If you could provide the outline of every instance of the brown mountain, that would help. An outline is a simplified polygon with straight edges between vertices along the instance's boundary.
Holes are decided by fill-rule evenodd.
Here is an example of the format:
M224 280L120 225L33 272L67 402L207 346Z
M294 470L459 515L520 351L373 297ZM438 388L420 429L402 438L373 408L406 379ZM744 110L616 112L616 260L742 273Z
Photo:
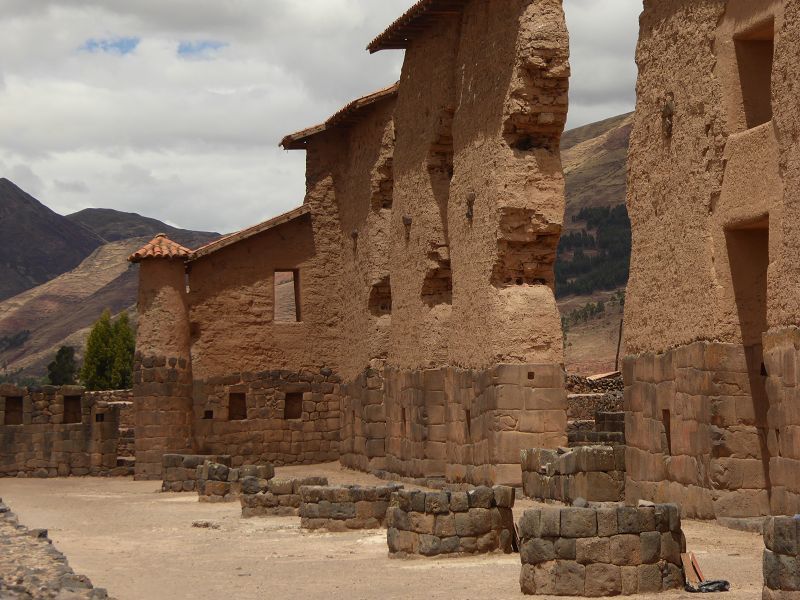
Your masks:
M105 242L96 234L56 213L22 190L8 179L0 178L0 270L0 301L50 280L78 266L84 259Z
M567 204L565 216L565 226L568 231L580 229L582 223L573 221L573 217L577 216L581 209L595 207L612 207L624 203L626 195L627 161L627 154L633 120L633 112L604 120L571 130L565 133L562 139L562 160L565 173Z
M161 232L166 233L169 238L188 247L198 246L218 237L219 233L186 230L173 227L153 218L143 216L138 214L102 208L89 208L66 216L69 220L86 228L107 242L111 242L140 237L146 237L151 238Z
M159 232L164 232L177 241L189 247L198 247L218 237L217 233L179 229L149 217L107 209L88 209L64 217L55 213L9 181L2 178L0 182L0 232L15 243L0 246L0 285L18 282L0 303L0 365L6 374L19 372L22 377L43 376L48 363L61 345L75 345L80 356L91 326L106 308L114 314L135 307L137 288L137 266L127 263L127 257Z

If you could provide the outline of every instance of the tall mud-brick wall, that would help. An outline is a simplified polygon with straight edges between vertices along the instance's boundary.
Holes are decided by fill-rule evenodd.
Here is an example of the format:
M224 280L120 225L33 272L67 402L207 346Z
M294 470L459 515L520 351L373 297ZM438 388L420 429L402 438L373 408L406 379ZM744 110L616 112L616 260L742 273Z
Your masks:
M161 479L163 453L192 453L194 444L192 433L192 376L189 340L189 327L184 256L147 256L140 259L135 256L131 259L140 262L140 280L138 302L139 317L134 368L135 452L136 456L135 475L136 479Z
M645 0L637 59L639 70L637 109L631 143L628 202L633 232L633 253L625 312L625 398L627 414L627 493L630 499L679 502L687 517L746 517L800 511L800 447L796 442L797 325L800 309L797 298L799 234L791 188L797 185L798 113L796 52L800 41L800 21L795 3L772 0L718 0L703 2Z
M519 449L533 447L553 447L567 444L561 327L553 291L553 264L564 212L564 187L559 152L560 136L566 119L569 66L568 38L560 0L499 2L473 0L464 3L461 13L436 15L435 24L409 35L395 111L394 179L389 267L392 295L392 312L387 365L384 371L387 469L401 475L483 483L520 483Z

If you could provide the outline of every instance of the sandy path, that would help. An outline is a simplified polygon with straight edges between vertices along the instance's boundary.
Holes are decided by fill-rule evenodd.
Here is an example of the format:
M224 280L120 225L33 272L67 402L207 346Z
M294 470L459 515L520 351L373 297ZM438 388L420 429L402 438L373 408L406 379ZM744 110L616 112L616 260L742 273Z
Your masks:
M523 598L518 586L519 555L450 559L401 561L388 559L384 531L372 533L314 534L299 530L299 518L272 518L240 519L238 504L199 504L194 494L160 494L158 482L135 482L129 479L72 478L44 480L22 479L0 479L0 493L27 526L47 528L57 547L66 554L72 567L121 600L256 598L351 599L396 599L416 597L453 600L476 598ZM722 597L731 600L760 598L762 541L759 535L728 530L717 525L690 521L683 524L690 547L697 555L708 577L728 578L735 591ZM278 468L278 475L327 475L332 483L379 483L369 475L340 470L337 465ZM220 525L218 530L191 527L195 520L207 520ZM652 598L695 598L692 594L673 592ZM521 511L529 502L521 502L515 512Z

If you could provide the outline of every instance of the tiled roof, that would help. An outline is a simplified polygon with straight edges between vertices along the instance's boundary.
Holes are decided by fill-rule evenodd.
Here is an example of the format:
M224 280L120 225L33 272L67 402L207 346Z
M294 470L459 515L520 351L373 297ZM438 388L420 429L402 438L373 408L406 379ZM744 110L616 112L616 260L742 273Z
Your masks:
M350 125L358 119L362 110L384 99L396 96L400 84L396 83L392 85L352 101L338 111L322 124L311 127L284 137L280 144L285 150L298 149L305 149L306 140L322 132L337 127Z
M303 205L286 213L240 231L228 235L199 248L190 253L189 260L192 261L212 253L261 233L285 223L309 214L310 210L307 205Z
M191 254L190 250L171 240L164 233L160 233L144 246L132 254L128 259L131 262L138 262L144 259L150 258L185 259Z
M451 15L460 14L468 0L419 0L407 11L368 45L367 49L372 53L387 49L404 49L408 47L408 43L443 15Z

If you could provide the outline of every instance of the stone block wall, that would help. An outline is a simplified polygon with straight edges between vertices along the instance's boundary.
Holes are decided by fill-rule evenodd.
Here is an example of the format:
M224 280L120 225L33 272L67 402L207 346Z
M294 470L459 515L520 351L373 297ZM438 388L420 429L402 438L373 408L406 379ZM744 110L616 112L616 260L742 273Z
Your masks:
M196 448L201 453L231 455L233 467L256 462L269 462L276 465L299 464L312 464L337 460L339 456L339 439L341 404L341 379L329 369L324 368L316 372L305 370L301 371L275 370L256 373L239 373L195 382L193 423ZM235 415L230 410L231 397L236 394L244 394L245 415ZM294 405L287 410L287 403Z
M647 354L626 358L624 362L627 458L626 497L631 503L644 499L656 502L669 500L681 504L685 517L701 518L762 516L771 513L768 489L770 453L766 423L766 407L753 400L753 388L748 371L748 356L743 346L732 344L697 342L659 355Z
M764 335L764 360L767 376L766 384L769 401L767 417L767 447L770 457L771 508L774 515L800 514L800 357L797 352L800 347L800 329L793 327L777 330L773 330Z
M360 529L377 529L385 526L391 495L404 486L396 484L390 484L385 486L372 487L352 486L305 486L300 488L301 501L300 512L302 528L314 530L320 529L337 532Z
M582 420L569 422L567 433L569 447L576 447L590 445L625 445L625 412L607 412L599 411L594 414L594 419L590 421Z
M163 473L162 492L193 492L197 490L197 475L203 471L197 468L202 466L206 461L231 467L231 456L192 455L172 454L164 454L163 459Z
M328 486L328 480L324 477L316 477L277 479L262 479L255 477L244 477L241 481L241 494L240 498L243 518L259 516L299 516L301 503L300 489L305 486Z
M521 569L520 584L523 593L533 595L578 596L604 596L654 593L682 587L684 582L680 554L685 551L685 539L682 532L679 506L670 504L636 508L610 504L584 508L547 508L526 510L519 522Z
M763 558L763 573L764 579L763 600L800 600L800 514L793 517L774 517L766 520L764 526L764 541L766 547Z
M582 446L564 453L545 449L537 449L523 450L521 454L523 492L528 497L540 500L551 500L571 503L578 498L596 502L615 502L625 500L625 446Z
M397 557L412 555L431 556L487 553L498 551L509 553L513 551L515 533L512 509L515 498L514 488L496 485L494 488L480 487L468 492L450 492L398 491L393 495L387 521L387 540L390 556Z
M442 478L456 483L520 485L519 451L528 447L554 448L566 445L566 400L563 371L560 365L542 365L498 365L491 369L476 371L448 367L437 369L410 371L387 367L384 374L385 398L382 414L379 405L370 404L365 407L378 418L386 418L386 471L400 476L414 478Z
M162 480L163 455L169 453L193 453L191 396L192 390L192 374L191 365L187 358L161 355L146 355L136 350L133 373L135 405L135 478L142 480Z
M242 492L242 481L246 478L254 478L262 480L268 480L274 478L274 468L271 464L255 465L245 465L240 467L232 468L226 465L205 460L203 464L197 467L196 478L196 486L199 502L233 502L239 499Z
M340 450L341 454L340 463L346 467L369 472L385 470L386 466L386 435L387 431L385 397L385 385L383 361L373 361L373 365L359 374L357 378L343 387L341 433Z
M22 388L3 383L0 387L0 476L28 476L43 477L127 474L127 469L117 467L117 455L119 435L119 408L112 403L85 392L84 388L77 386Z

